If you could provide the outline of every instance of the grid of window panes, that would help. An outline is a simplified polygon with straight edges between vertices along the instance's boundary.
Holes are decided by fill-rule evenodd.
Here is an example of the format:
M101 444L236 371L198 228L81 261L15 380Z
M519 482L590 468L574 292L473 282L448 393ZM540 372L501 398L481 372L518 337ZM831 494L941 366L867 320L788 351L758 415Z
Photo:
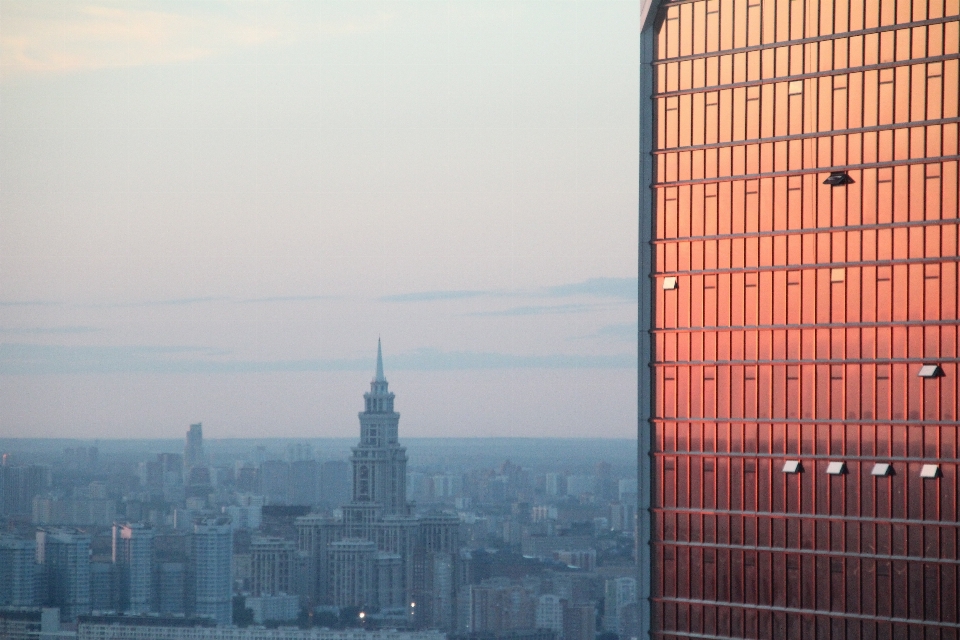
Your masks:
M654 97L654 333L654 630L658 638L960 638L958 463L960 452L958 186L960 29L958 0L664 0L658 10ZM923 365L936 365L933 378L919 376ZM836 171L838 186L823 183Z

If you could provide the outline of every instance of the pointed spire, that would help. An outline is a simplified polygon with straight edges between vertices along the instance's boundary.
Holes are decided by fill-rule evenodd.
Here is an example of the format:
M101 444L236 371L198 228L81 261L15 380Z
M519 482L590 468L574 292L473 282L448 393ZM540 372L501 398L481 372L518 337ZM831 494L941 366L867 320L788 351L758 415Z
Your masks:
M376 369L376 374L375 381L380 382L386 382L383 370L382 351L380 338L378 336L377 364Z

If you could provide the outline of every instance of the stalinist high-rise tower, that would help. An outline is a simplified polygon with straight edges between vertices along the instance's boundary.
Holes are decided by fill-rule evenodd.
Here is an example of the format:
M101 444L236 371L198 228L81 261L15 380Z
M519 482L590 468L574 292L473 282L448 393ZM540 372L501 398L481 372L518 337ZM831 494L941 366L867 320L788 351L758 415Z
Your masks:
M394 394L389 391L384 371L381 345L378 340L376 373L364 398L364 410L359 414L360 442L353 448L351 457L353 489L351 503L342 507L342 519L312 514L298 519L299 550L310 558L313 572L313 600L315 604L395 612L416 626L449 629L453 627L457 588L458 536L458 518L451 514L414 514L413 505L406 501L406 448L400 445L398 435L399 414L394 409Z
M399 413L394 411L394 394L389 392L383 369L382 348L378 340L376 374L370 385L370 392L364 394L365 410L359 414L361 437L359 444L352 449L353 492L351 504L343 507L344 519L348 536L369 537L369 526L382 520L384 516L409 516L410 508L406 500L406 449L398 443Z

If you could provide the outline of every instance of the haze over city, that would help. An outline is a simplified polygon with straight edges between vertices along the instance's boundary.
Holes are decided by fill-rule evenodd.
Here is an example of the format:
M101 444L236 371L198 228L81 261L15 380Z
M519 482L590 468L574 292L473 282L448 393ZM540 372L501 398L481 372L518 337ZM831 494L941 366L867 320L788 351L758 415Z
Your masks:
M638 3L490 2L89 3L0 2L0 124L5 152L0 157L0 430L3 437L180 438L186 424L203 420L207 437L354 437L360 390L372 376L377 337L396 392L403 436L633 437L636 428L637 86Z

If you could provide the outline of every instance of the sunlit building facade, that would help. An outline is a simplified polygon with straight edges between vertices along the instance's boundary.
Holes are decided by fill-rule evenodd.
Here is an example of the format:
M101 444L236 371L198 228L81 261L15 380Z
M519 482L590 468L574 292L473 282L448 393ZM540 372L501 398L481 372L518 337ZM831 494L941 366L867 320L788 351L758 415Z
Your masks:
M641 631L659 638L960 638L960 531L958 507L958 374L958 228L958 78L960 29L958 0L647 0L641 9L640 388L639 590Z

